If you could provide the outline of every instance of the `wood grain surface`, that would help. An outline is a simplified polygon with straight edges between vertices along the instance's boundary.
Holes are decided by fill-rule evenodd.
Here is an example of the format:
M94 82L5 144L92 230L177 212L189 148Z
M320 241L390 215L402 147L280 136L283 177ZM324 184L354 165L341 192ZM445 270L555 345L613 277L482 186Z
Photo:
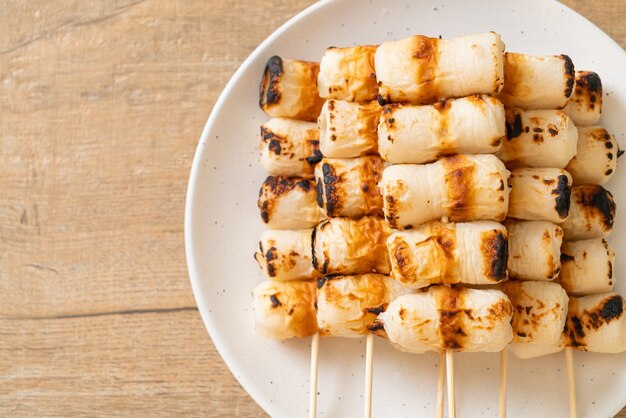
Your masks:
M191 161L202 127L223 86L245 57L273 30L313 1L309 0L116 1L0 1L0 314L0 416L172 416L249 417L266 416L235 381L215 350L197 312L187 276L183 237L184 200ZM569 0L564 2L596 23L622 45L626 46L626 2L622 0Z

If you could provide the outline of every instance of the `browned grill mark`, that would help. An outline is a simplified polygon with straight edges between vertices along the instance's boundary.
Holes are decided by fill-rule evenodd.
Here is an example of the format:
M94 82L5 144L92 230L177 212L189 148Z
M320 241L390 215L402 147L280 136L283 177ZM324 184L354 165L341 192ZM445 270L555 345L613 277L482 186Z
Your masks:
M436 130L437 128L440 149L436 156L438 158L456 153L456 149L453 144L450 144L448 139L449 119L449 114L452 104L452 100L447 100L439 101L433 105L434 109L438 112L437 125Z
M507 276L508 250L508 242L505 231L495 230L486 231L481 234L481 253L483 257L486 268L484 273L488 277L497 282L504 280Z
M553 137L555 137L557 134L558 136L559 131L556 125L552 124L549 124L547 128L548 133Z
M277 197L288 193L297 188L301 189L304 192L309 192L313 186L311 181L295 177L273 176L268 176L259 190L259 196L257 204L260 210L261 216L264 222L268 223L274 212L274 204Z
M377 127L379 122L380 108L377 102L370 102L366 104L360 105L358 110L357 117L362 123L358 130L358 135L362 138L366 139L369 143L376 144L378 136L377 131ZM377 153L377 148L375 146L367 153Z
M439 329L441 344L444 349L448 349L459 350L466 346L467 334L464 329L466 313L465 313L462 289L443 287L441 296L437 301L437 306L439 313Z
M338 191L338 186L342 179L340 175L336 175L334 167L327 163L323 163L322 167L324 190L324 201L326 208L327 216L336 216L340 213L342 206Z
M322 208L324 207L324 198L323 194L324 192L322 179L318 178L316 184L316 200L319 207Z
M571 186L569 182L569 179L566 175L562 174L557 177L558 184L556 188L552 190L552 193L555 197L555 208L558 214L561 219L565 219L569 215L570 205Z
M623 314L623 298L619 295L612 295L602 301L591 311L585 310L579 312L578 305L578 301L575 299L570 300L570 309L564 331L566 338L566 346L568 346L584 350L588 343L585 338L588 334L597 331L614 320L619 320Z
M337 167L331 160L323 160L322 165L322 176L318 178L318 205L324 209L325 205L327 215L331 217L346 215L344 211L345 205L350 193L357 193L345 182L344 173L349 177L354 173L361 182L357 185L362 193L362 203L359 209L362 215L382 215L382 197L377 185L381 178L384 165L383 161L377 156L359 157L358 163L346 172L341 171L341 161Z
M575 257L572 256L562 252L560 256L560 259L561 263L565 263L570 262L575 260Z
M318 163L322 160L323 156L319 148L319 140L307 140L308 147L306 160L309 165L313 166Z
M259 97L259 105L262 109L267 104L271 105L279 103L281 98L280 83L283 73L282 59L278 56L272 56L267 62L264 71L260 86Z
M385 97L378 93L377 100L380 106L384 106L388 104L392 103L392 102L390 97L388 93ZM380 81L379 84L380 86Z
M566 81L564 92L564 96L568 98L572 95L575 79L575 69L572 61L570 57L563 54L559 56L563 61L564 75L565 73Z
M372 324L367 326L367 328L370 332L377 333L375 332L380 331L384 330L384 325L382 322L378 321L375 320Z
M597 217L607 230L612 229L613 224L616 211L616 206L612 194L601 186L595 185L586 185L577 188L577 199L576 203L580 206L585 218L589 221Z
M391 228L398 229L398 214L397 216L398 209L395 200L392 195L388 195L384 197L386 202L385 219L389 224Z
M317 287L318 289L322 288L325 284L328 278L328 276L323 276L317 280Z
M282 147L280 142L286 142L284 137L275 133L266 127L261 125L261 135L262 141L268 144L268 149L276 155L281 155Z
M396 236L393 242L389 247L396 265L401 274L401 281L406 282L412 282L416 280L422 280L423 275L430 277L438 276L439 280L443 283L456 283L459 279L452 274L454 266L454 250L456 246L455 237L455 232L439 223L433 223L431 235L423 241L417 244L415 250L417 254L428 254L428 258L420 259L416 259L414 251L404 240L401 236ZM422 252L421 248L426 248L425 252Z
M475 165L471 160L459 155L455 155L440 160L445 170L444 179L450 212L449 217L450 221L462 221L471 219L473 215L474 187L474 181Z
M591 198L591 206L597 209L601 213L603 217L603 221L604 225L608 228L612 228L616 210L616 206L613 199L612 195L605 189L599 186L593 194Z
M619 319L623 312L623 300L621 296L616 295L607 300L599 311L598 313L601 320L607 323L615 319Z
M414 263L412 259L412 252L410 248L404 240L400 237L396 237L392 247L394 248L393 255L395 261L397 266L402 274L403 277L412 277L415 273L415 268Z
M271 295L270 296L271 304L272 308L275 308L282 305L282 304L279 300L275 294Z
M315 270L320 271L320 268L315 249L316 247L316 242L317 230L328 222L328 220L324 220L314 228L313 229L311 235L311 249L312 265ZM318 287L320 283L318 280Z
M575 86L576 84L575 91L577 97L574 97L570 99L579 104L582 104L584 110L594 110L597 106L601 106L602 102L602 83L600 78L597 73L589 71L576 71Z
M415 82L420 88L420 94L417 100L422 103L430 103L436 101L439 97L436 81L436 76L438 64L438 39L434 38L430 38L423 36L415 36L413 48L412 57L418 64L418 70L415 76Z

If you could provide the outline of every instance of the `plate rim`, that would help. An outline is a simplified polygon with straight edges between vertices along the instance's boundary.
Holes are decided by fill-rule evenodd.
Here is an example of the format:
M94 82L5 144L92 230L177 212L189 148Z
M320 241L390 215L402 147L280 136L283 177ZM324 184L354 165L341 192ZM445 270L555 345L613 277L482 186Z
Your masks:
M229 79L212 108L200 136L195 151L190 171L186 193L184 213L184 237L185 253L188 273L195 302L206 330L217 351L233 376L248 395L269 415L270 403L260 396L259 392L250 391L247 383L238 370L231 355L226 350L225 343L220 337L201 291L201 275L197 268L195 253L196 249L193 243L193 220L195 216L194 201L199 180L199 171L202 164L202 155L204 147L210 146L209 133L215 124L219 111L238 82L242 75L272 42L303 19L333 3L338 3L351 0L320 0L303 9L283 23L261 42L243 61ZM577 11L557 0L532 0L536 2L555 4L585 21L597 30L607 42L626 55L626 50L602 29L589 19ZM626 393L619 407L610 410L612 417L626 407Z

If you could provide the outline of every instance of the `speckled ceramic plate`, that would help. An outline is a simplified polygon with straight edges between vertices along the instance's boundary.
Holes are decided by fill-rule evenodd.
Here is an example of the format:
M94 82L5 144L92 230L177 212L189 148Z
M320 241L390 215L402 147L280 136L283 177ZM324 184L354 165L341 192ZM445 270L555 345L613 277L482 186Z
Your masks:
M317 3L286 23L259 46L236 72L220 97L204 129L193 163L186 204L185 237L191 282L201 315L217 348L237 379L256 401L273 417L305 417L307 409L310 340L273 341L260 337L254 332L251 291L262 279L252 256L263 228L256 205L259 186L266 175L258 163L258 128L267 118L258 107L258 85L266 59L275 54L294 59L319 60L326 47L378 43L415 34L449 37L492 30L501 34L508 50L536 54L569 54L578 69L593 69L601 75L606 93L601 123L616 135L623 148L626 125L626 53L596 26L566 7L552 0L488 0L470 1L337 0ZM413 355L398 352L380 338L375 342L373 415L377 417L435 416L437 354ZM562 353L523 362L510 354L508 412L510 417L568 417L567 388L564 357ZM362 339L323 339L320 346L319 417L359 417L362 413L365 343ZM575 354L579 412L582 417L610 417L626 405L626 355ZM461 417L497 416L498 354L458 354L457 359L457 410ZM621 168L607 186L615 194L618 207L617 225L610 239L618 255L616 289L626 295L625 263L626 229L619 215L626 206L626 169Z

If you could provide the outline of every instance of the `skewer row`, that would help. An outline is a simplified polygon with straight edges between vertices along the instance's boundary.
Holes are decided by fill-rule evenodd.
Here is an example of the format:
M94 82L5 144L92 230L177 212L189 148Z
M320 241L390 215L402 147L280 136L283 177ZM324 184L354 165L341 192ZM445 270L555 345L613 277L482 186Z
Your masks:
M268 280L254 290L258 332L276 338L312 336L310 417L316 414L318 336L366 337L365 417L371 416L373 334L388 338L396 347L410 352L437 351L447 358L448 416L455 417L454 351L501 351L500 417L506 416L507 345L521 359L566 350L571 393L571 412L575 414L571 349L618 352L626 349L626 326L621 295L603 293L599 296L569 297L612 290L614 254L604 238L611 231L616 208L610 193L601 186L613 175L619 153L614 137L596 125L601 111L601 84L596 73L575 71L569 56L536 57L506 52L498 34L490 33L445 40L417 36L376 46L328 48L319 64L270 58L261 85L260 106L273 118L261 127L261 162L270 175L258 194L262 219L272 230L264 232L256 258ZM443 366L441 362L437 413L443 417ZM490 285L491 289L458 287L453 284ZM596 265L604 265L604 274L591 274ZM611 341L610 349L595 343L604 339Z

